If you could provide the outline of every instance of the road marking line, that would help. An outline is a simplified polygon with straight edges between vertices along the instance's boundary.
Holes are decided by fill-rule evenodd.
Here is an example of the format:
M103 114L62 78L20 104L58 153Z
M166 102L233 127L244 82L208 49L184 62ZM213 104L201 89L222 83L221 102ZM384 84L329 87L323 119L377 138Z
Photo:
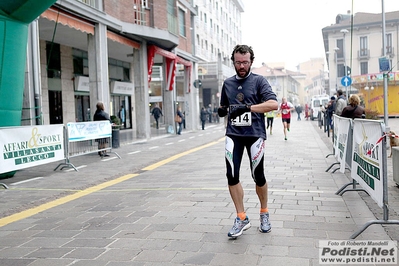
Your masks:
M149 150L156 149L160 147L158 146L152 146L154 147L149 147Z
M100 184L77 192L72 194L47 203L45 203L36 207L22 211L0 219L0 228L8 224L27 218L39 213L58 206L80 198L95 192L97 192L111 186L122 182L130 179L141 174L139 173L135 173L122 176L113 180L108 181ZM192 149L179 154L177 154L159 162L153 164L142 169L142 171L149 171L157 168L182 157L195 152L211 146L216 144L222 140L224 140L224 138ZM101 160L103 161L116 159L117 157L106 159Z
M74 168L79 169L87 167L87 165L82 165ZM67 170L66 171L66 172L73 171L74 171L76 170L72 168Z
M139 153L142 151L135 151L133 152L128 153L129 155Z
M162 191L185 190L209 190L214 191L227 190L227 187L204 187L200 188L196 187L162 187L156 188L150 187L152 188L140 188L118 189L107 189L105 188L101 190L95 191L97 193L101 193L102 191L106 192L110 192L143 191ZM278 189L268 188L269 192L283 192L306 193L317 193L321 194L328 193L335 193L335 190L328 191L306 190L284 189ZM54 191L75 192L79 192L82 190L64 189L51 189L29 188L10 188L10 190L21 191ZM255 191L255 188L246 188L245 191Z
M117 157L111 157L109 158L100 160L103 161L101 162L113 160L119 158Z
M37 178L33 178L17 182L10 184L11 185L17 185L33 181L38 180L44 178L42 177L35 177Z
M216 144L219 141L216 141L200 146L179 154L177 154L168 158L153 164L142 169L144 171L148 171L153 170L168 163L178 159L182 157L192 153L198 151Z
M0 219L0 227L2 227L13 222L15 222L52 208L69 202L98 191L108 187L122 182L130 179L139 175L140 174L128 174L113 180L108 181L98 185L82 190L70 195L61 198L38 206L27 210L22 211L6 217Z

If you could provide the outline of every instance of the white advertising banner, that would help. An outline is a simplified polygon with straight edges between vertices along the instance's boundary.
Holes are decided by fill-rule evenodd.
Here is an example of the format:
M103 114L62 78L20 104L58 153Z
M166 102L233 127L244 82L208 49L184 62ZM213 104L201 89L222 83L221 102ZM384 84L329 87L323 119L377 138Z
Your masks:
M2 153L0 159L0 173L3 173L44 164L57 161L64 159L64 125L42 125L40 126L32 126L14 127L0 128L0 144L2 149Z
M381 208L383 207L383 169L382 146L381 138L385 127L381 121L376 120L354 119L353 136L352 168L351 177L357 181L370 195Z
M347 152L352 152L347 150L348 146L348 142L349 140L348 138L349 132L351 125L352 119L340 117L337 117L334 122L334 126L337 127L336 133L337 135L336 137L337 147L335 150L335 156L340 164L340 172L344 173L345 172L346 164L346 156Z
M339 118L340 117L334 114L333 117L333 130L334 134L333 139L334 157L338 158L338 153L339 155L338 148L338 134L339 124L338 122Z
M88 140L103 138L110 138L112 135L112 128L111 123L107 120L102 121L87 122L71 123L67 123L68 139L69 142L74 142Z

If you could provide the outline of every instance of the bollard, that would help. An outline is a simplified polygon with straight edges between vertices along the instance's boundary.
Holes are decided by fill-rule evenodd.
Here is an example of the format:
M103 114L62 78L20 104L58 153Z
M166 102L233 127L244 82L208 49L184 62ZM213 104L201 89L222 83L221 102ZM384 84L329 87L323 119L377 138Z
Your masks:
M399 185L399 147L391 147L392 151L392 157L393 175L393 179L396 184Z
M119 148L120 146L120 131L119 126L113 126L112 129L112 148Z

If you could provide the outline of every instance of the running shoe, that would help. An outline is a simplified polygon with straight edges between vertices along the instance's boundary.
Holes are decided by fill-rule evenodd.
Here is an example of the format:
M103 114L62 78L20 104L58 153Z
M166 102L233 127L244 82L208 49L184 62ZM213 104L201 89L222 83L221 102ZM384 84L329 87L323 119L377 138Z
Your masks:
M241 219L237 217L234 222L234 224L233 226L228 233L228 236L234 238L239 236L242 235L243 231L244 231L250 228L251 225L249 220L247 216L244 220L239 220Z
M260 216L260 224L259 231L263 233L267 233L271 231L271 224L269 218L269 213L261 213Z
M285 137L285 140L287 140L287 137Z

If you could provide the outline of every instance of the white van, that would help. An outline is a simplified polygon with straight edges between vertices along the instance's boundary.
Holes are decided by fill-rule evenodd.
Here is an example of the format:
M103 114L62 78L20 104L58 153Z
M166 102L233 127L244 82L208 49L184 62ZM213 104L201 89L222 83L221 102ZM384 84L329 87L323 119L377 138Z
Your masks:
M330 101L330 97L327 95L316 95L311 98L310 109L310 116L311 120L317 119L318 117L319 112L321 111L320 106L326 106L329 101Z

